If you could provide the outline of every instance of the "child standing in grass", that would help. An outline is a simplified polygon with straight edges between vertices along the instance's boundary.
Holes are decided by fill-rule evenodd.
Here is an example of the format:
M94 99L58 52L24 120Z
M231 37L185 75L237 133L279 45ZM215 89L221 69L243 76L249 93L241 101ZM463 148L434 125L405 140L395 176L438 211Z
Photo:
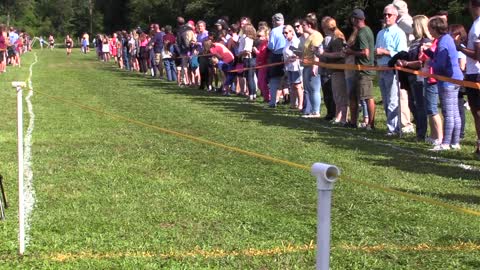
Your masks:
M199 62L199 60L198 58L199 52L198 47L194 47L192 53L192 55L190 57L189 66L189 70L191 86L198 86L200 83Z

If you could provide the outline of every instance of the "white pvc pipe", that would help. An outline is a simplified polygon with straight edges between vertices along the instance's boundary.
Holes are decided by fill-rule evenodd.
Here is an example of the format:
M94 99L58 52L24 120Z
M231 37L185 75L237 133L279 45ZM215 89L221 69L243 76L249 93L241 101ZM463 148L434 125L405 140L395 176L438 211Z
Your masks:
M330 235L331 213L331 197L334 183L340 174L340 170L335 166L322 163L315 163L312 167L311 172L317 179L318 202L317 203L317 238L316 261L316 270L329 270L330 250Z
M24 202L24 170L23 137L23 93L22 88L27 85L23 82L12 82L12 86L17 89L17 128L18 144L17 142L18 150L18 181L19 203L19 254L23 255L25 251L25 216L24 209L25 211Z

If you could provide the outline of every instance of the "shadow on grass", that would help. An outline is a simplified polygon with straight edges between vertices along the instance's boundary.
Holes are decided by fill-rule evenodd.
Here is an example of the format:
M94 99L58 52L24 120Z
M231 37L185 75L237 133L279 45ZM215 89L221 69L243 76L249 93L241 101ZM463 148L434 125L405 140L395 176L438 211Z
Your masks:
M425 192L399 188L393 188L396 190L421 196L427 196L435 198L440 198L444 200L451 201L460 202L472 205L476 205L476 206L480 205L480 196L472 195L461 194L447 193L441 193Z
M385 140L383 132L379 131L367 132L359 130L354 130L331 126L324 121L310 119L306 120L298 118L299 113L288 109L288 105L281 105L276 109L270 109L264 104L246 102L244 97L226 97L194 88L180 88L174 83L152 78L144 75L124 71L112 66L105 66L101 68L110 71L125 80L138 81L138 86L149 88L153 91L162 91L162 94L183 95L196 102L213 109L234 112L244 115L246 119L258 121L265 125L286 127L292 129L315 133L316 135L309 134L302 139L307 142L321 142L340 150L356 150L359 160L380 167L391 167L399 170L427 175L432 174L455 179L470 180L479 180L478 172L466 170L454 164L444 163L427 158L419 158L414 154L430 156L429 151L418 148L412 148L410 152L398 151L387 145L377 144L363 140L359 141L358 136L374 139ZM458 160L460 153L463 160L468 161L470 159L458 151L455 155ZM355 135L353 139L349 134ZM395 139L391 139L393 145Z

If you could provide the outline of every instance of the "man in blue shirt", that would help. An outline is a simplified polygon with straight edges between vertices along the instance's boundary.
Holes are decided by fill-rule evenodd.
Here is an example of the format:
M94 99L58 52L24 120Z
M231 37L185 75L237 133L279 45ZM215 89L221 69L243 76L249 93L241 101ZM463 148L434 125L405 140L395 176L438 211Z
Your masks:
M283 34L284 22L284 16L280 13L276 13L272 18L272 22L274 27L270 33L269 38L268 45L269 54L268 59L268 63L276 63L283 62L282 57L283 53L283 49L286 45L286 40ZM283 65L277 65L268 68L268 80L269 84L270 98L269 107L274 108L276 107L277 91L280 87L280 83L282 78L284 74L283 69Z
M378 33L376 41L375 51L378 66L382 66L387 67L389 60L399 52L402 51L408 51L406 36L404 32L400 29L396 23L396 20L398 16L398 11L393 4L389 4L384 9L383 13L385 24L385 28ZM379 85L381 92L385 112L387 119L387 136L391 136L396 134L400 131L400 126L398 117L399 101L399 96L398 79L392 69L387 71L379 71Z

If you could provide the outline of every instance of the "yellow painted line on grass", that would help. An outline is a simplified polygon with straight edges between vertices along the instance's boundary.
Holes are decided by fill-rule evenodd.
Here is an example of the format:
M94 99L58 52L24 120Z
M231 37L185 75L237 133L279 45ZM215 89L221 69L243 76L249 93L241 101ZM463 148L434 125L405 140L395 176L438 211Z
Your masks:
M220 249L204 250L197 246L194 250L181 252L177 251L172 251L165 253L158 253L145 251L141 252L122 252L100 253L96 253L92 251L75 253L56 253L46 256L45 259L63 262L68 261L86 259L105 259L128 258L153 258L172 259L203 258L210 259L232 257L248 257L269 256L287 254L315 250L316 246L312 242L307 245L285 245L268 249L260 249L250 248L243 250L236 250L228 251Z
M87 251L75 253L54 253L42 256L42 259L50 260L60 262L83 260L97 260L127 258L150 258L173 259L203 258L206 259L215 259L231 257L249 257L272 256L312 251L317 248L313 241L308 244L302 245L284 245L267 249L260 249L250 248L242 250L236 250L228 251L220 249L205 250L198 247L190 251L172 251L164 253L159 253L146 251L118 252L109 252L103 253L91 251ZM434 246L424 243L416 245L406 246L401 246L386 244L367 246L358 246L346 244L331 248L333 249L369 253L398 251L409 252L445 252L449 251L454 252L475 252L480 251L480 245L472 243L467 243L461 242L456 244L447 246Z
M190 135L174 131L149 124L132 119L119 115L100 110L96 108L74 102L58 97L35 91L39 94L49 98L87 110L112 117L112 118L122 120L136 125L145 127L160 131L164 133L187 139L205 144L211 145L249 156L270 161L274 163L283 164L288 166L305 170L310 172L311 168L308 166L284 160L279 159L265 155L218 143ZM367 187L385 192L402 196L413 200L438 206L461 213L472 215L480 217L480 212L478 211L462 207L452 205L436 200L397 190L372 183L354 179L347 176L341 176L340 179L347 180Z

